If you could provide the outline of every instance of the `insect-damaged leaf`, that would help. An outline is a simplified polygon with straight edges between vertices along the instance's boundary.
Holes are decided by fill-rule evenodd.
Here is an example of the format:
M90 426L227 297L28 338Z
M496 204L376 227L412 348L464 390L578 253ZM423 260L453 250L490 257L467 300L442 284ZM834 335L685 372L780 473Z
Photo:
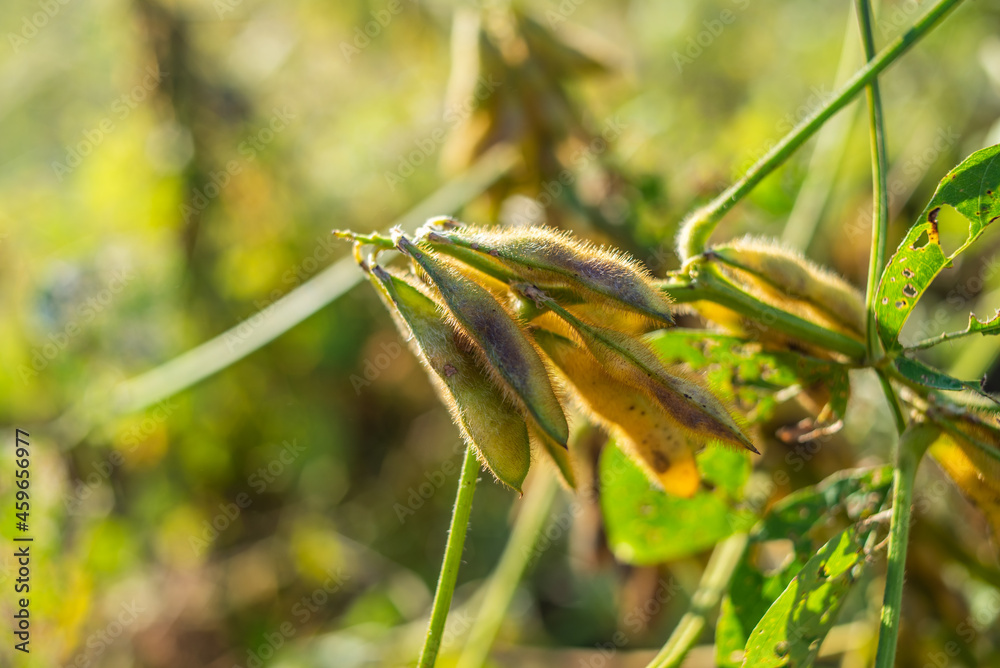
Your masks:
M755 668L771 668L812 665L823 640L834 624L845 599L856 579L853 569L861 563L862 547L856 527L850 527L832 538L808 561L791 581L753 630L746 645L743 666Z
M723 600L716 629L716 664L725 668L734 668L743 665L745 647L751 632L819 546L815 535L839 515L852 523L876 512L888 494L893 475L891 466L877 468L845 470L830 476L819 484L801 489L784 498L773 506L751 532L749 545L743 559L734 573L729 591ZM773 541L791 540L793 549L792 559L786 561L777 569L762 569L756 565L755 558L761 547Z
M550 383L547 369L537 349L521 326L500 302L486 289L470 280L442 262L430 252L419 249L396 229L392 234L400 251L412 258L427 275L436 288L457 326L477 344L496 376L524 406L528 414L540 428L562 447L567 447L568 427L564 413Z
M1000 214L1000 144L976 152L950 172L940 183L932 199L908 233L883 271L875 297L876 317L879 336L888 351L900 350L899 334L917 302L940 271L975 241ZM954 253L947 255L941 245L937 221L942 206L950 206L965 218L969 226L967 239Z
M432 382L462 433L464 439L477 450L481 459L498 480L519 491L530 464L528 433L525 421L517 409L505 399L502 392L480 367L475 356L444 317L437 303L404 279L377 266L371 269L372 284L413 336L408 338L415 352L430 372Z

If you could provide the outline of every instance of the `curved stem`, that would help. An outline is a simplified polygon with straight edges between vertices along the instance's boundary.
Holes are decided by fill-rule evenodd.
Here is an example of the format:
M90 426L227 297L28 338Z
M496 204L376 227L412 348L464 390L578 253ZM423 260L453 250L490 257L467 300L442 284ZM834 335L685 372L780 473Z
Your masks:
M778 167L831 117L846 106L863 88L919 40L931 31L948 12L962 0L938 0L912 27L890 43L872 60L852 77L831 100L805 119L779 142L742 177L708 204L690 215L683 225L678 237L677 248L678 255L685 261L699 254L705 249L708 239L721 218L749 193L762 180Z
M716 606L727 589L732 576L744 553L748 542L748 534L740 533L731 536L717 545L706 567L697 591L692 600L691 608L682 618L665 645L646 668L675 668L679 666L704 629L707 616Z
M901 606L908 538L911 519L911 506L917 469L924 453L940 432L939 428L928 423L912 424L902 435L898 447L893 489L893 501L888 550L888 563L875 668L891 668L894 664L901 614Z
M418 668L432 668L436 660L456 583L464 545L472 504L480 467L476 454L470 445L466 451L459 483L445 552L432 607L431 615L424 643L418 663Z
M871 141L871 153L873 180L873 207L872 240L866 294L867 330L867 352L869 360L874 360L880 351L875 326L874 297L885 261L887 249L888 205L887 163L884 122L879 83L876 76L866 87ZM874 36L872 30L872 15L869 0L856 0L856 11L866 59L870 63L875 56Z
M457 664L457 668L478 668L483 665L499 630L511 600L524 573L534 554L533 549L538 537L545 525L559 486L556 475L548 468L540 467L538 483L527 492L525 503L518 516L511 534L498 563L489 579L477 616L469 633L468 639Z

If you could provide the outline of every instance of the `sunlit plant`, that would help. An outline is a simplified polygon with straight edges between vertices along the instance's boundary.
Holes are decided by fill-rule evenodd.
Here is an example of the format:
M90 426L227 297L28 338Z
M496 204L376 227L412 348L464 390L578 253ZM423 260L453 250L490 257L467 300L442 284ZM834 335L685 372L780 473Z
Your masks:
M578 488L581 456L569 427L579 420L597 424L611 437L600 459L600 495L611 546L618 556L633 563L658 563L670 557L670 547L650 540L639 508L666 513L685 507L702 521L690 540L717 546L691 611L650 665L677 666L704 626L710 608L723 601L716 631L716 663L726 666L810 666L853 584L885 549L887 569L876 666L894 665L914 480L918 464L928 451L1000 533L1000 423L996 403L976 382L957 379L921 361L919 351L949 340L1000 333L1000 314L970 314L968 328L904 345L899 334L934 278L972 245L1000 215L1000 145L978 151L949 172L896 251L887 253L886 161L877 75L957 4L941 0L903 36L875 55L867 2L857 3L869 63L836 95L791 132L730 189L686 219L676 242L681 266L660 279L622 250L594 245L548 227L482 227L441 216L410 234L396 227L388 235L336 231L354 244L354 256L422 364L468 446L421 664L434 665L454 586L478 472L482 465L501 483L519 493L533 459L549 459L567 488ZM875 202L868 282L864 292L770 238L710 242L719 219L863 88L868 92ZM841 471L816 486L800 490L767 509L739 506L752 457L762 443L757 428L782 400L797 394L815 415L785 437L802 442L829 435L842 426L850 391L848 371L866 368L876 373L900 435L895 466ZM751 558L757 544L778 537L793 541L794 557L774 572L763 573ZM937 221L944 210L968 226L966 241L950 254L941 245ZM674 327L678 311L700 315L704 329ZM840 529L819 539L819 524L838 517Z

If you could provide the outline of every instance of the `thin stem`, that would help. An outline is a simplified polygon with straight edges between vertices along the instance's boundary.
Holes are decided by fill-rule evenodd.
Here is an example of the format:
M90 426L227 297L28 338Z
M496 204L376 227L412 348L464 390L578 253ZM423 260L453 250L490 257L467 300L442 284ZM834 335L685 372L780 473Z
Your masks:
M731 536L717 545L707 565L698 588L692 600L691 608L682 618L665 645L646 668L675 668L680 665L685 656L697 640L705 627L707 615L714 609L729 586L729 582L745 551L748 541L748 534L740 533Z
M455 587L471 511L473 498L480 469L480 464L472 446L466 449L442 565L433 602L432 609L424 644L418 663L418 668L433 668L440 648L442 636Z
M873 206L872 239L866 295L867 329L867 350L869 359L874 360L880 351L875 325L874 297L884 264L887 251L888 204L887 167L884 120L879 84L876 76L866 87L871 143L871 155L873 179ZM875 56L875 48L870 4L868 0L856 0L856 11L866 60L870 62Z
M891 384L890 378L884 369L877 368L876 372L894 419L895 424L897 429L897 433L901 434L905 431L907 424L905 415L902 408L897 394Z
M924 453L940 432L937 427L928 423L913 424L906 430L899 441L894 476L892 517L889 535L888 563L875 668L891 668L894 664L901 614L901 608L908 538L911 520L911 507L917 468Z
M469 637L457 664L457 668L477 668L483 666L519 583L534 554L533 549L549 515L559 484L554 472L544 467L539 467L540 478L534 486L528 490L524 505L518 516L504 551L488 582L477 616L469 633Z
M722 217L754 189L756 185L778 167L831 117L846 106L859 91L935 27L942 18L963 0L938 0L912 27L890 43L872 60L849 80L832 99L805 119L780 141L741 178L707 205L692 213L685 222L678 238L678 255L685 261L701 253L706 247L708 239Z
M920 350L932 347L942 343L977 334L984 334L984 332L967 329L965 330L943 333L937 336L925 339L913 345L907 346L907 350Z

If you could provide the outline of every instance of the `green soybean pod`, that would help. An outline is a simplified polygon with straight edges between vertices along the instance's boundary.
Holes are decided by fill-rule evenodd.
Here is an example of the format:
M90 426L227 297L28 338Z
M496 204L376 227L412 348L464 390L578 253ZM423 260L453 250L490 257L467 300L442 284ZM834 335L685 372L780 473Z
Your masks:
M420 232L421 239L438 251L476 266L496 277L529 282L545 290L561 288L579 292L590 301L606 305L611 308L627 308L661 324L673 324L669 296L658 288L651 273L628 254L578 240L568 233L545 227L498 228L492 229L457 224L450 219L431 219Z
M429 373L429 377L467 444L475 448L483 462L498 480L519 492L530 465L530 447L526 422L519 409L506 399L503 392L480 366L467 341L449 324L439 304L405 279L376 265L370 269L372 282L394 314L412 348Z
M475 343L485 359L488 368L518 402L523 405L528 416L554 441L565 449L568 439L568 425L560 403L551 385L548 370L539 352L522 327L508 310L485 288L473 282L437 258L432 253L418 248L398 230L393 233L399 250L413 259L435 286L457 327Z

